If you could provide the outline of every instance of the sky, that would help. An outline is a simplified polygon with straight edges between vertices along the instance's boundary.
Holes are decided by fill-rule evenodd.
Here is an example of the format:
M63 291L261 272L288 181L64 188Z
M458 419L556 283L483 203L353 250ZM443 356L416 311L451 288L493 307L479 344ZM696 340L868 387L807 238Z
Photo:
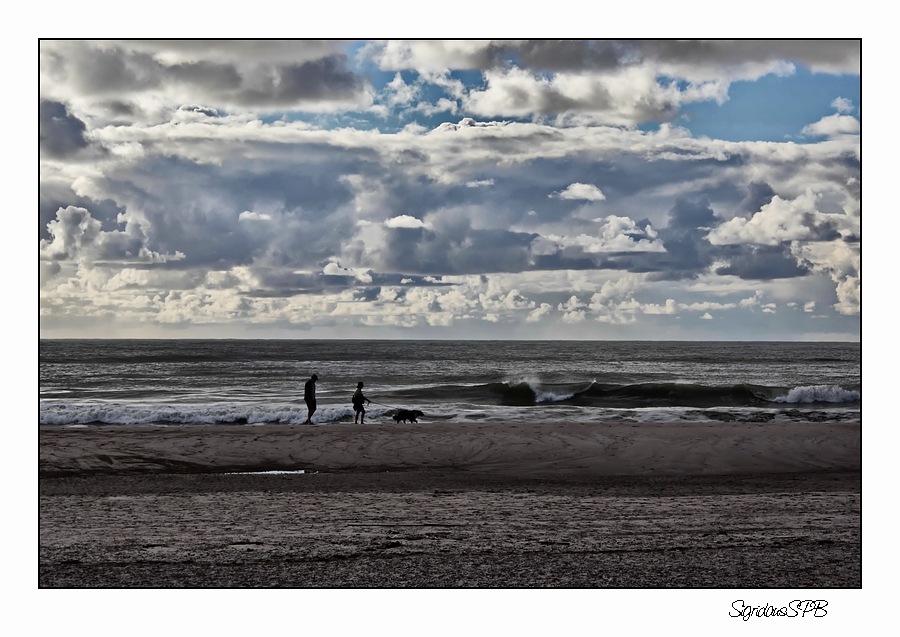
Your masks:
M39 44L39 329L41 338L436 338L859 341L861 297L860 40L752 40L261 40L41 40Z

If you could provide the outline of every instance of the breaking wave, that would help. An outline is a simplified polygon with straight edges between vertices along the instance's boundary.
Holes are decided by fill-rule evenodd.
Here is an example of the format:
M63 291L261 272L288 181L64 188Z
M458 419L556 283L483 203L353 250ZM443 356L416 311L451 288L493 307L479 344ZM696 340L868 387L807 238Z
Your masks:
M841 403L856 402L861 400L861 395L859 391L851 390L847 390L838 386L816 385L812 386L797 387L790 390L786 396L780 396L773 399L774 402L785 403Z

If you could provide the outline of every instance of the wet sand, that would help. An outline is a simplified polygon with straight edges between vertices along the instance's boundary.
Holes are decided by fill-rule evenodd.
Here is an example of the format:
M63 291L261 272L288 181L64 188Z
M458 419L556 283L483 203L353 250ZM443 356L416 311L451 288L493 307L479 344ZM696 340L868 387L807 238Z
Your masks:
M42 428L40 432L40 587L450 587L853 588L861 586L860 425L820 423L798 425L717 423L680 425L401 425L275 426ZM305 473L248 474L243 472L303 469Z

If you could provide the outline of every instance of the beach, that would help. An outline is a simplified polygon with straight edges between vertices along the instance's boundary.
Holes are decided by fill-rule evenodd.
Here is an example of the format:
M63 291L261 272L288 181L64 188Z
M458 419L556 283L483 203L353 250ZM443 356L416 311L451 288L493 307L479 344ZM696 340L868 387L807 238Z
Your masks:
M251 425L40 427L40 587L651 587L856 588L861 586L861 428L859 423L495 423L378 424L317 426Z

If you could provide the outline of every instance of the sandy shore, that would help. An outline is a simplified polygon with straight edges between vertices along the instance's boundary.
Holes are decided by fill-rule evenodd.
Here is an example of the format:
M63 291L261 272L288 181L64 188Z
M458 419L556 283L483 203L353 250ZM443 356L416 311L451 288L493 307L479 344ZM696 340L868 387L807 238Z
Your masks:
M860 425L819 423L798 425L713 423L681 425L539 425L520 424L208 427L40 429L40 586L45 587L245 587L268 586L317 587L861 587ZM249 474L236 472L300 469L304 474Z
M549 474L634 475L680 475L860 470L860 425L823 423L787 424L707 423L671 424L453 424L391 425L136 427L42 428L40 432L40 475L47 476L78 473L139 471L194 472L269 470L349 471L456 470L529 476Z

